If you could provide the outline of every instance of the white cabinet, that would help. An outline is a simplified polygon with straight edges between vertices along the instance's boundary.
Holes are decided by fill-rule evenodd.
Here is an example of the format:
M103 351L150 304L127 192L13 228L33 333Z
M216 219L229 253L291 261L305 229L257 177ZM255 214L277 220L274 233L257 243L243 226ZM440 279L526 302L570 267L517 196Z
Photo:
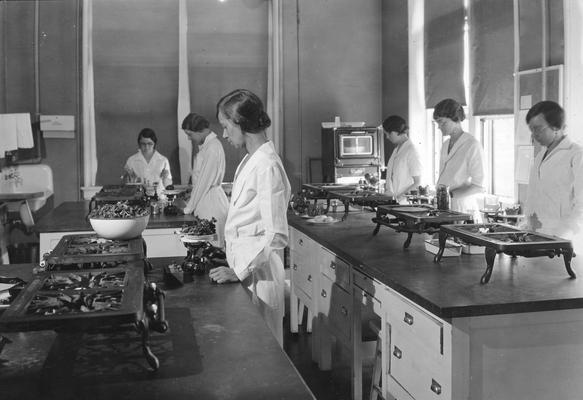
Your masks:
M402 388L416 400L443 399L452 399L452 389L451 384L452 376L451 325L428 312L391 289L388 288L386 300L383 304L386 313L385 346L387 353L383 356L385 369L387 374L388 390L399 392ZM397 393L392 393L391 397L398 398Z

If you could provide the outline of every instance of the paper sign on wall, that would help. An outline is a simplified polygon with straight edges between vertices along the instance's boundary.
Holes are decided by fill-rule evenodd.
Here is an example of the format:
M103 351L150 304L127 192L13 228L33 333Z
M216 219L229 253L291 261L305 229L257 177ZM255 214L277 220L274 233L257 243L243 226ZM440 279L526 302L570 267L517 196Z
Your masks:
M50 131L74 131L74 116L70 115L41 115L40 120L40 127L43 132Z

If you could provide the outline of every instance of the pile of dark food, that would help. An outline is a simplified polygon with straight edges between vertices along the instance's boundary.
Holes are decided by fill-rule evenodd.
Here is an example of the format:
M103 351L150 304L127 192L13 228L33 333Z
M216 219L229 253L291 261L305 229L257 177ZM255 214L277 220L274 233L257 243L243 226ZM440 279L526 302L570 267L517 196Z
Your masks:
M128 243L125 241L113 240L96 237L79 237L81 238L76 238L71 241L64 255L100 254L113 254L128 253Z
M44 282L41 290L61 291L66 290L78 290L102 288L115 288L124 287L126 273L123 271L118 272L103 272L71 273L66 275L60 274L50 274Z
M40 315L58 315L106 311L116 311L121 309L123 290L117 291L109 291L105 293L98 292L90 293L79 292L74 294L60 293L56 293L36 294L27 307L27 314Z
M40 269L39 273L46 270L55 271L73 271L77 270L98 269L114 268L119 267L123 267L127 266L128 261L92 261L94 262L71 263L64 263L48 264L45 262L41 262Z
M114 204L104 204L91 210L87 218L100 219L130 219L147 215L150 213L149 208L141 205L133 205L126 201L120 201Z
M217 221L214 217L210 219L199 218L198 216L194 216L194 220L191 224L187 225L183 225L180 232L182 235L197 236L201 236L212 235L216 233L216 225L215 225Z

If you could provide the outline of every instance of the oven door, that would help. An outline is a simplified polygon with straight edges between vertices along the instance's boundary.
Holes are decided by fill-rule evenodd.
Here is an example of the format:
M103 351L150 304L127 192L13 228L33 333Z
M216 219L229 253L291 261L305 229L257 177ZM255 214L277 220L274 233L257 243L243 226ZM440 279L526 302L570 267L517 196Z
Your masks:
M377 142L377 131L363 130L358 131L350 131L338 132L337 139L337 159L369 159L378 157Z

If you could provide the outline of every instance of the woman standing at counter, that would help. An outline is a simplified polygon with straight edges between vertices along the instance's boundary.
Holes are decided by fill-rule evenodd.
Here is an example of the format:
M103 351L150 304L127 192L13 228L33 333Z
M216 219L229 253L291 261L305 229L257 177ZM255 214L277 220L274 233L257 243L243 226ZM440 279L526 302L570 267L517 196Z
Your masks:
M287 210L291 189L285 170L272 142L267 139L266 130L271 124L262 102L254 93L243 89L238 89L222 97L217 105L217 117L224 130L224 135L234 147L246 149L247 154L237 168L234 179L230 204L225 229L226 251L229 267L219 267L210 271L209 277L219 283L241 281L253 294L253 300L258 306L267 324L279 342L283 345L284 282L283 250L287 244L288 235Z
M526 220L523 224L524 228L558 236L570 240L574 240L575 250L580 252L583 245L583 147L570 139L565 133L564 111L560 105L552 101L543 101L534 105L527 113L526 120L534 140L544 147L536 156L531 170L524 212Z
M439 102L434 109L433 118L444 136L450 137L442 144L440 160L440 171L437 185L444 185L449 187L452 210L473 214L475 222L481 219L478 202L477 195L484 192L484 156L481 144L471 135L463 130L461 123L465 118L464 110L458 102L452 99L446 99Z
M385 119L382 125L385 136L392 144L396 145L387 163L386 180L386 194L394 196L398 202L407 204L405 194L419 186L422 169L419 155L414 145L409 139L409 130L404 119L399 116L393 115Z
M159 153L156 149L158 139L155 132L149 128L143 128L138 135L138 140L139 149L137 153L129 157L124 167L125 173L123 178L133 181L138 178L145 184L152 184L159 181L165 187L172 184L172 178L168 159Z
M228 207L228 199L221 185L225 172L225 155L223 147L216 134L209 129L209 121L202 116L191 112L182 122L182 128L191 141L198 146L199 150L195 157L192 172L192 189L188 203L184 204L174 203L177 207L182 208L184 214L192 213L200 218L210 219L214 217L217 221L216 224L219 246L224 247L224 229Z

